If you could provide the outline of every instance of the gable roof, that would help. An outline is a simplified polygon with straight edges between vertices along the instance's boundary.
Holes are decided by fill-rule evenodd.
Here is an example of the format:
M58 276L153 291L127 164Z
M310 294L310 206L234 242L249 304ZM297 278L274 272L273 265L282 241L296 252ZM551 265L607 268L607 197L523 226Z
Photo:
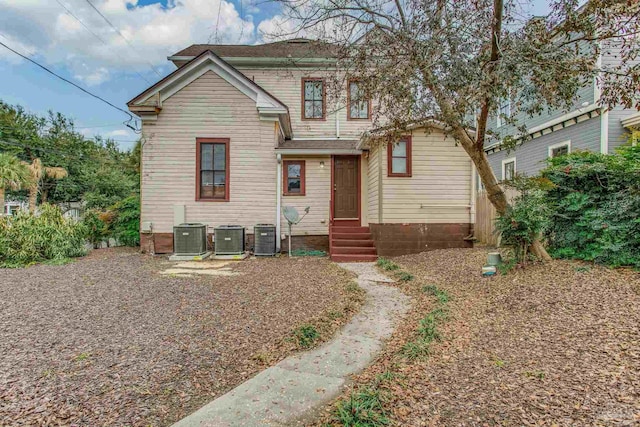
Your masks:
M184 59L195 57L208 50L223 58L326 58L337 58L337 50L336 46L326 42L299 38L257 45L228 45L194 44L176 53L168 58L169 60Z
M213 52L206 50L191 60L132 99L127 104L130 110L135 113L156 115L162 108L162 102L207 72L212 71L247 96L256 102L256 107L260 115L276 117L280 120L286 136L291 136L291 127L288 108L285 104L234 67L226 62Z

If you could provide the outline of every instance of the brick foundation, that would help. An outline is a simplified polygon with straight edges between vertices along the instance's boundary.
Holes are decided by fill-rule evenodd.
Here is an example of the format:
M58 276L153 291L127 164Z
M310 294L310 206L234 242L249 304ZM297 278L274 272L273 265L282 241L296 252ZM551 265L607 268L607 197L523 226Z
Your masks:
M470 235L472 230L472 224L464 223L429 224L402 224L390 223L388 224L369 224L372 236L379 256L396 256L421 252L429 250L452 248L465 248L472 247L472 242L463 239Z
M141 239L140 248L143 253L147 253L166 254L173 253L173 233L141 233ZM310 235L306 236L293 236L292 241L292 249L320 250L328 252L329 244L328 235ZM246 250L253 250L254 238L253 234L247 234L245 244ZM288 237L281 242L281 248L282 252L288 251ZM212 249L212 233L208 234L209 245Z

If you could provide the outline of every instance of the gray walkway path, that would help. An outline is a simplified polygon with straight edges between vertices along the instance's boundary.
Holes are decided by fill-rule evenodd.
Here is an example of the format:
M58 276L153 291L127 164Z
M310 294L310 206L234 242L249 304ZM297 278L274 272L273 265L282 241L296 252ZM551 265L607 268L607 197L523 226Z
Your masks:
M408 298L395 288L377 283L392 281L376 271L373 263L348 263L341 266L358 274L357 282L367 293L367 298L360 312L330 341L316 349L289 357L272 367L267 369L224 395L216 399L174 425L178 427L197 426L224 427L249 426L254 427L291 425L311 415L318 409L339 395L349 376L360 371L368 365L382 347L383 341L392 334L397 319L405 313L409 306Z

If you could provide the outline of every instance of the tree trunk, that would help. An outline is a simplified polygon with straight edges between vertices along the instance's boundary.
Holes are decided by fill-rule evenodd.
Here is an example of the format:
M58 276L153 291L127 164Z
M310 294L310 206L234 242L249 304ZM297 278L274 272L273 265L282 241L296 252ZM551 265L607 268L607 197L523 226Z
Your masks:
M500 186L490 165L484 149L476 144L464 129L454 129L453 133L456 138L461 144L475 165L478 173L487 193L487 196L499 215L503 215L509 205L504 192ZM531 252L539 259L543 261L549 261L552 259L538 238L532 244L530 248Z
M30 186L29 191L29 212L33 214L35 212L37 204L38 190L39 186L37 182L35 182Z
M43 188L41 196L41 203L46 203L48 198L48 190L47 188Z

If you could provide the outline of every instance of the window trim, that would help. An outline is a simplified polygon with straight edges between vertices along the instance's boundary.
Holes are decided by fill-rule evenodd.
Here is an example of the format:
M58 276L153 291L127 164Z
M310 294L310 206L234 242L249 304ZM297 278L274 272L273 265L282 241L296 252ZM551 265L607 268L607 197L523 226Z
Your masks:
M404 136L399 138L398 142L406 142L406 152L407 150L406 159L406 173L392 173L392 162L393 158L392 153L394 143L387 144L387 177L412 177L412 136Z
M326 121L326 85L325 78L315 77L303 77L301 80L301 121ZM311 82L314 81L322 81L322 118L309 118L305 117L305 82Z
M283 196L306 196L306 160L283 160L282 164L283 170L282 177L283 175ZM300 164L301 169L300 172L300 180L301 180L299 193L291 193L287 191L288 185L288 164Z
M502 181L505 181L506 170L505 166L509 163L513 162L514 166L513 170L514 178L517 172L517 164L516 157L512 157L510 158L506 158L502 160Z
M230 138L196 138L196 201L207 202L230 202ZM209 143L225 144L225 198L204 198L200 196L201 182L201 145Z
M565 141L548 146L548 158L552 158L552 154L553 150L561 147L566 146L568 147L567 154L571 153L571 140L567 140Z
M370 97L367 97L367 118L353 117L351 115L351 94L350 87L351 83L355 82L357 83L362 81L362 79L352 78L347 80L347 121L367 121L371 120L371 109L372 103Z

